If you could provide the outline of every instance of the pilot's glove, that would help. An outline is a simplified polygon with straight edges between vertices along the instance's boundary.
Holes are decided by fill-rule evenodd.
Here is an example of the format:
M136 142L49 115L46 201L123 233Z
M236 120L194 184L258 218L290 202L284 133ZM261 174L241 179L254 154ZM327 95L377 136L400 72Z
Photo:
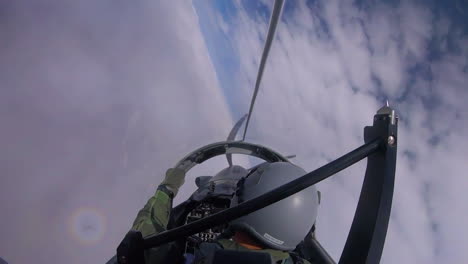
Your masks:
M167 189L173 193L174 197L176 196L179 190L179 189L183 184L185 180L185 171L181 169L177 168L171 168L167 170L166 175L164 181L159 185L164 185Z

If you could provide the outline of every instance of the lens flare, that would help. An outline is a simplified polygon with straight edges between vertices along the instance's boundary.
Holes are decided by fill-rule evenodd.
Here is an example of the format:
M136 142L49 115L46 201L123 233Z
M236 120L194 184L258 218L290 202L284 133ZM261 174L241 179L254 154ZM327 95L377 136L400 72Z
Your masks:
M78 208L72 215L69 223L70 227L70 231L73 238L79 242L85 244L93 244L99 242L102 238L105 232L105 228L106 220L104 215L95 208Z

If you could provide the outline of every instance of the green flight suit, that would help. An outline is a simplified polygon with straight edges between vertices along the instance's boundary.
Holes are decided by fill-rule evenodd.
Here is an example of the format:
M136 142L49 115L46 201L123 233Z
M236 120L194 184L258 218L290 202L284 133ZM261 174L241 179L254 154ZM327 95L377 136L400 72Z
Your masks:
M143 237L159 233L166 230L169 219L172 206L172 193L162 185L158 187L158 188L155 194L149 199L144 208L139 211L135 220L133 224L132 229L137 230L141 232Z

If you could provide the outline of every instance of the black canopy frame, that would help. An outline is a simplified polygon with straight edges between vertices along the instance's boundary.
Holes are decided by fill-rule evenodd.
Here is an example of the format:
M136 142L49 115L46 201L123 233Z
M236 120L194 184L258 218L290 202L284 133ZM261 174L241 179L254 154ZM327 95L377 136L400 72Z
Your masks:
M358 204L350 230L339 263L379 263L382 255L390 216L394 187L397 147L397 138L398 119L394 110L386 105L379 110L374 116L373 125L364 128L364 138L365 144L335 160L303 176L262 195L233 207L207 217L183 226L168 230L159 234L143 238L140 232L133 230L129 231L117 249L117 263L144 264L144 250L160 246L167 243L178 240L230 221L258 210L290 196L327 178L367 157L367 166ZM322 251L324 258L318 261L324 263L333 263L333 261L318 243L312 243L317 251Z

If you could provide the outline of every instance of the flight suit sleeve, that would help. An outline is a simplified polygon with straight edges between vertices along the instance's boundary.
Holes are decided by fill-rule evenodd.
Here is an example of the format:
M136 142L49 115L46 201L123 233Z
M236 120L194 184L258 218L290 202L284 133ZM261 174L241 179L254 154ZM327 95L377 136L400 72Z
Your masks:
M143 238L150 235L157 234L166 230L168 223L172 207L172 202L173 196L172 192L167 189L164 185L160 185L155 193L148 201L144 207L139 211L135 220L132 227L133 230L141 231Z

